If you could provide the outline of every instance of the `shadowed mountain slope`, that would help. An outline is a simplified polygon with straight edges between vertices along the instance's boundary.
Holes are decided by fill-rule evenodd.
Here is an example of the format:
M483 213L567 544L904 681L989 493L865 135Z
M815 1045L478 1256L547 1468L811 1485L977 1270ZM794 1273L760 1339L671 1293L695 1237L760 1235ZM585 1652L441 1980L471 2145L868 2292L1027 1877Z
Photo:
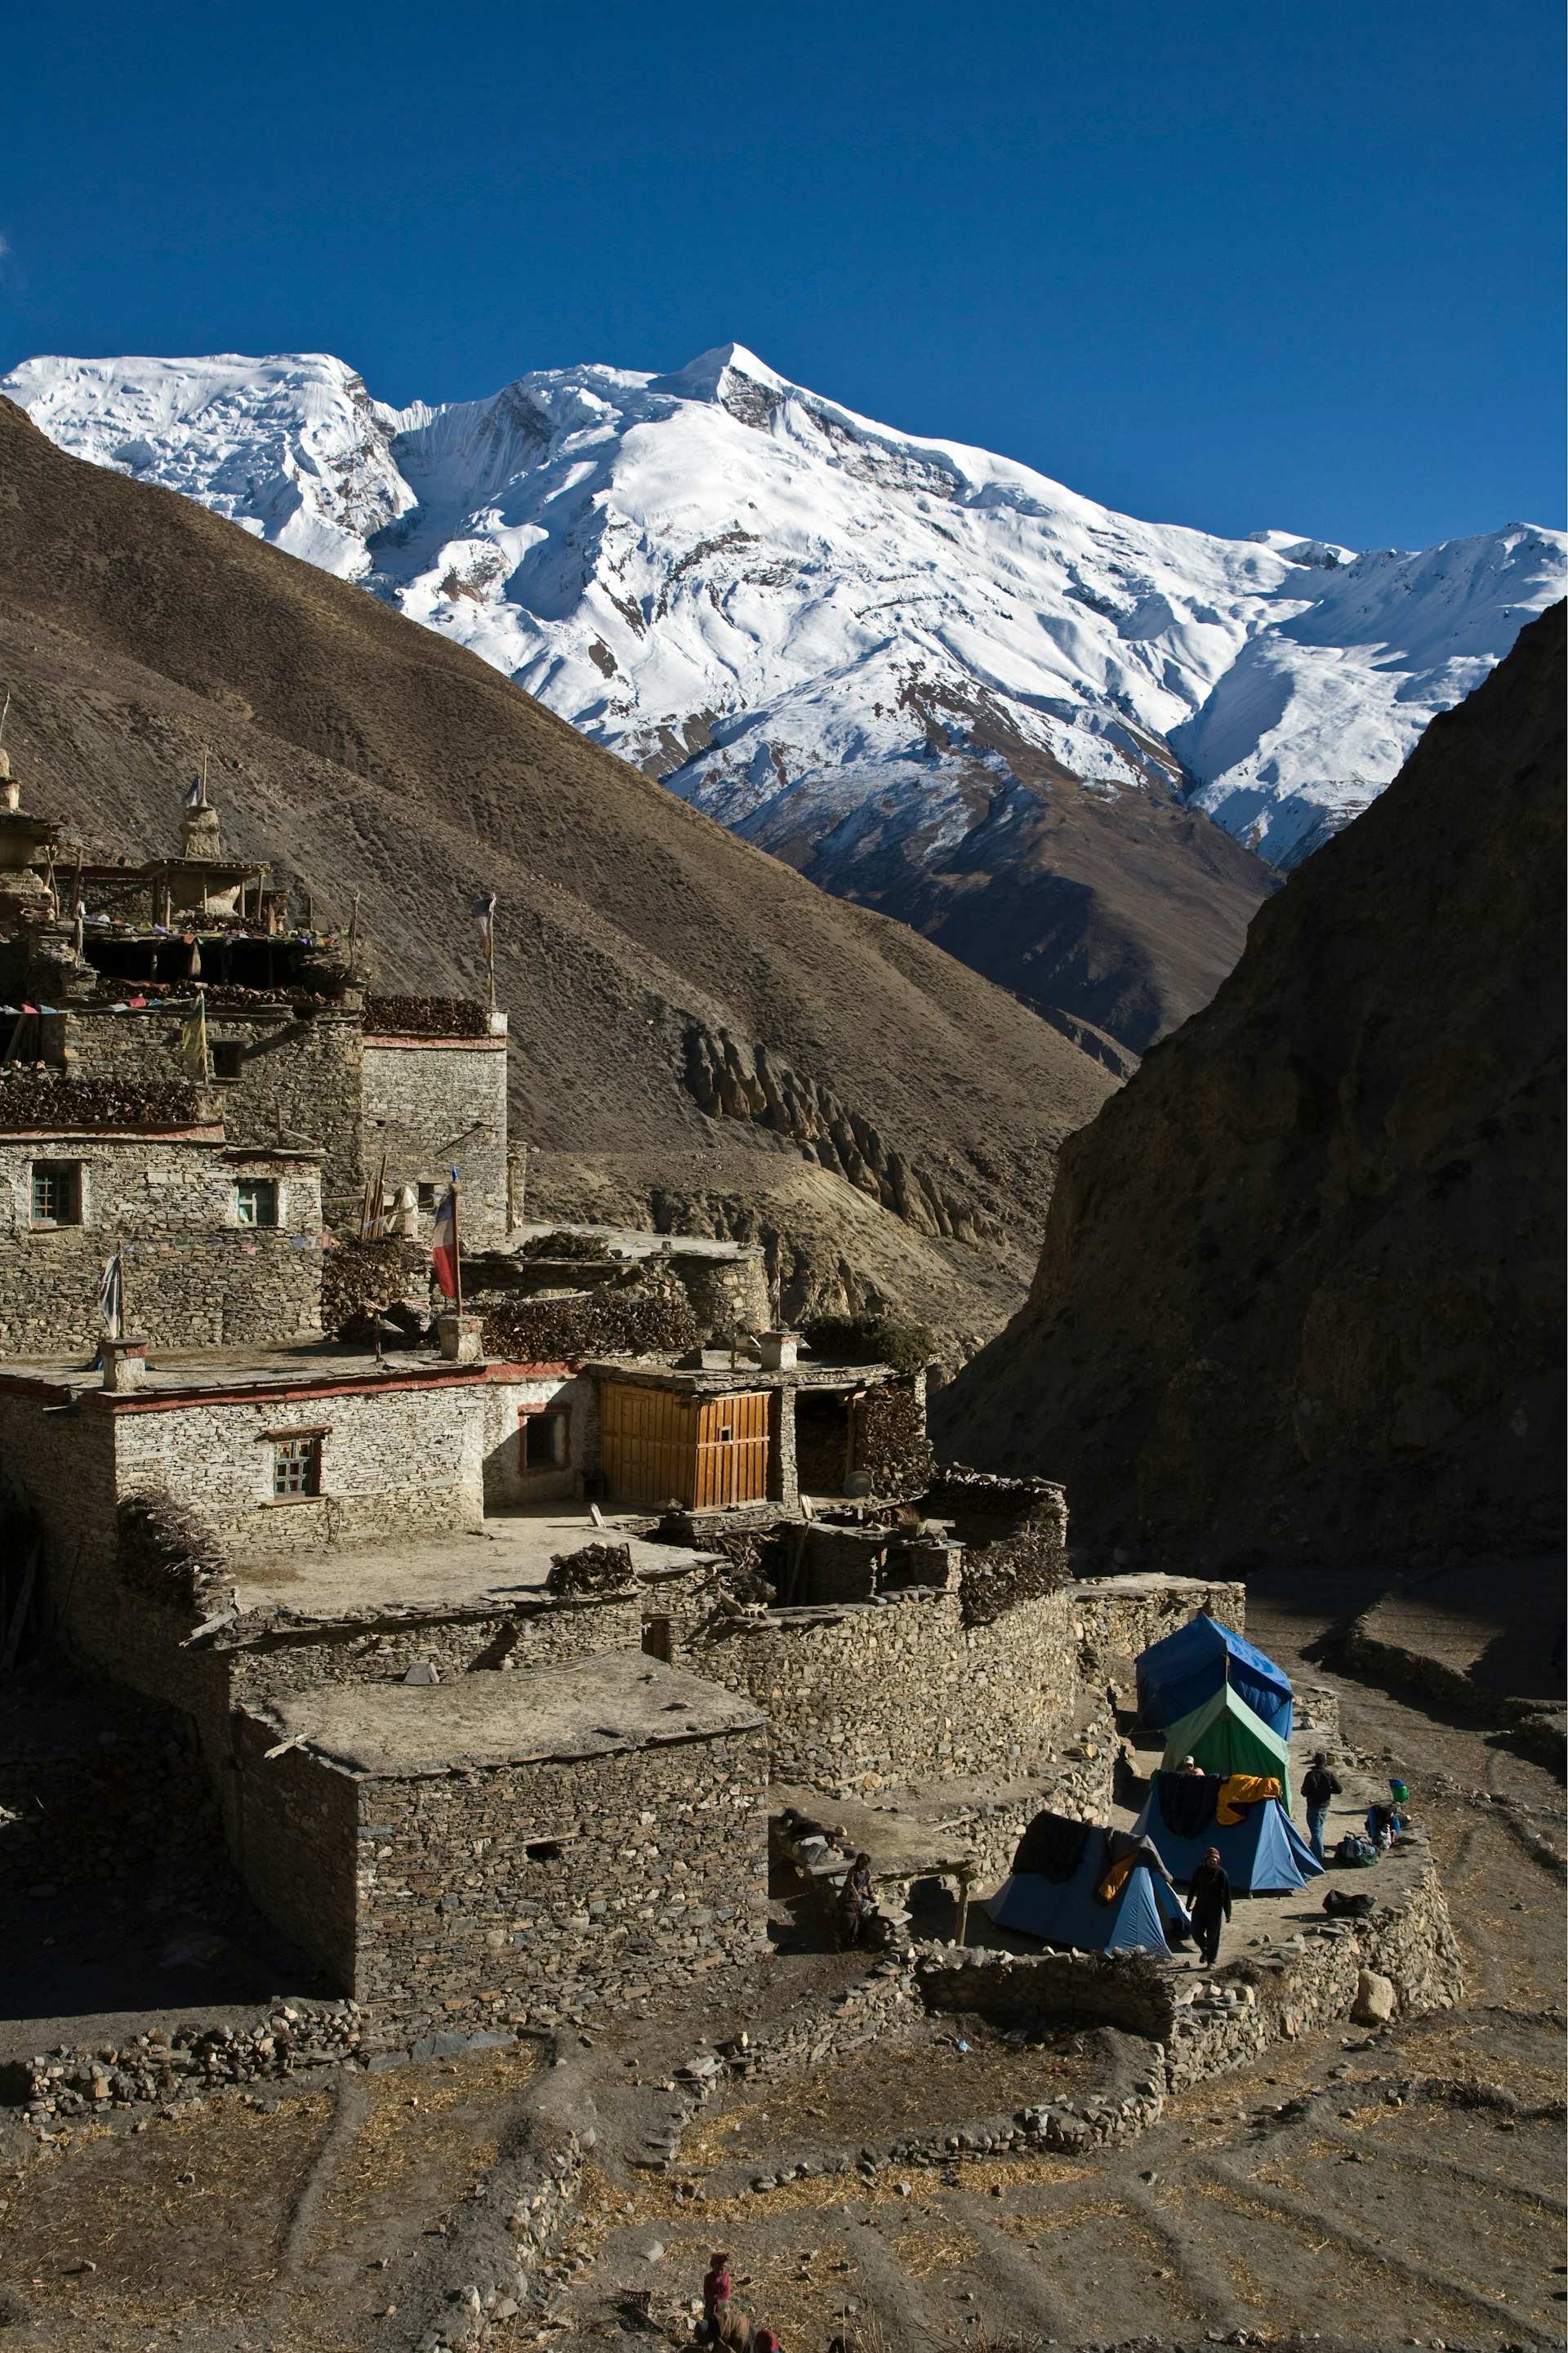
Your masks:
M1297 872L1254 919L1245 955L1209 1007L1158 1049L1064 1153L1029 1303L943 1395L938 1432L944 1452L995 1468L1035 1463L1068 1482L1078 1530L1092 1543L1258 1565L1331 1543L1370 1560L1550 1541L1561 1520L1563 614L1561 603L1525 628L1513 653L1461 706L1436 719L1384 796Z
M213 745L212 786L232 852L271 859L341 922L353 891L384 985L439 991L478 988L483 965L468 904L484 888L499 892L498 997L510 1016L514 1123L537 1151L530 1178L539 1213L679 1219L777 1242L788 1311L886 1300L970 1339L996 1327L1026 1275L1062 1138L1095 1112L1112 1078L1020 1004L900 924L834 900L582 736L473 655L184 499L65 456L11 404L0 401L0 674L15 696L6 738L28 805L65 817L100 853L142 855L175 846L180 792L202 741Z

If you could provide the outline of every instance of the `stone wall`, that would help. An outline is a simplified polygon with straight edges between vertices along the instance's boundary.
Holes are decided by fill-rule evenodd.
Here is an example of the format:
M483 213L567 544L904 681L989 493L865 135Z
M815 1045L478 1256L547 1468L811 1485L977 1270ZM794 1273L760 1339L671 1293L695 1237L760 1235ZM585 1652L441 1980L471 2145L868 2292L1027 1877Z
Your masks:
M113 1425L110 1416L59 1403L47 1410L35 1387L8 1387L0 1375L0 1478L20 1489L38 1525L42 1540L41 1564L47 1603L58 1619L79 1585L99 1583L116 1552L117 1530Z
M728 1345L733 1330L752 1333L767 1328L773 1317L763 1253L759 1246L741 1246L733 1256L721 1257L681 1250L678 1241L672 1243L669 1270L685 1291L697 1321L699 1343L705 1345Z
M261 1907L357 1998L391 2013L426 2014L440 2000L510 1989L532 2019L634 1999L762 1948L766 1920L765 1747L760 1730L587 1758L402 1778L363 1778L298 1748L266 1761L279 1736L264 1718L246 1714L237 1725L242 1796L244 1876Z
M231 1046L239 1049L239 1076L220 1086L230 1141L260 1148L282 1139L291 1146L312 1145L323 1152L322 1182L325 1215L333 1225L357 1219L361 1191L362 1018L357 999L314 1007L301 1018L289 1002L226 1009L221 987L207 991L208 1047ZM179 1040L188 1004L115 1015L105 1008L73 1010L45 1022L41 1051L53 1062L72 1055L72 1072L84 1077L120 1076L160 1080L180 1078Z
M945 1469L927 1489L921 1501L925 1514L949 1523L953 1539L965 1548L963 1589L966 1624L991 1624L1024 1601L1047 1592L1066 1582L1068 1515L1065 1493L1058 1484L1039 1478L1009 1479L953 1467Z
M121 1401L114 1413L117 1472L121 1492L143 1486L167 1487L179 1497L199 1496L205 1512L226 1546L268 1552L418 1539L480 1523L483 1513L481 1427L470 1385L404 1387L388 1385L323 1396L292 1390L259 1402L239 1396L180 1401ZM272 1500L273 1439L296 1430L322 1431L321 1493L315 1497Z
M921 1495L931 1481L935 1458L926 1432L926 1377L924 1369L870 1386L853 1404L852 1467L868 1473L875 1494L889 1500Z
M230 1705L255 1709L328 1683L402 1681L414 1665L427 1661L444 1681L472 1671L530 1672L619 1650L639 1650L642 1638L642 1598L635 1592L581 1599L521 1600L510 1609L454 1611L442 1617L366 1618L348 1624L228 1640L218 1636L216 1654L226 1670Z
M1237 1633L1245 1632L1246 1588L1241 1582L1148 1575L1135 1575L1071 1583L1063 1588L1079 1649L1078 1672L1087 1684L1113 1691L1117 1706L1129 1709L1136 1704L1135 1660L1140 1652L1188 1623L1203 1610Z
M425 1038L388 1033L364 1036L363 1046L363 1166L373 1176L386 1154L388 1185L428 1183L444 1191L455 1163L462 1185L460 1208L463 1239L477 1250L503 1241L509 1229L507 1180L507 1047L504 1034L474 1038ZM427 1210L420 1229L426 1233L434 1213Z
M313 1160L225 1148L221 1128L203 1127L174 1135L87 1134L0 1138L0 1349L17 1354L52 1355L94 1344L104 1327L98 1294L106 1261L122 1250L126 1330L142 1331L159 1345L205 1346L307 1335L319 1331L321 1266L321 1173ZM80 1222L47 1228L32 1224L32 1171L36 1161L65 1162L79 1169ZM274 1229L239 1224L237 1187L251 1178L277 1187L279 1225Z
M574 1497L579 1493L584 1469L597 1459L597 1387L592 1380L569 1377L543 1367L536 1374L493 1380L479 1392L482 1424L483 1491L486 1508L491 1511ZM523 1462L522 1425L527 1415L539 1409L565 1414L563 1460L552 1469L526 1469Z
M816 1788L873 1788L911 1780L1016 1773L1047 1762L1089 1729L1099 1748L1111 1746L1109 1709L1081 1689L1070 1609L1060 1594L1026 1601L994 1626L965 1627L959 1593L892 1592L878 1603L671 1618L670 1662L752 1697L770 1717L773 1778Z

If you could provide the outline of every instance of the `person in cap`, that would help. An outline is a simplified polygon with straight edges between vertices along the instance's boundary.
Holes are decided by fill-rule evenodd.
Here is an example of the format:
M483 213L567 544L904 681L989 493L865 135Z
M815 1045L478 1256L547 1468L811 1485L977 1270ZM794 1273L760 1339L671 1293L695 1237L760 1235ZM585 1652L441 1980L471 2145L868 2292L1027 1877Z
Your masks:
M1193 1756L1189 1755L1184 1757L1179 1769L1184 1775L1202 1777L1202 1769Z
M1205 1965L1212 1968L1217 1959L1224 1924L1232 1916L1231 1886L1217 1848L1211 1846L1189 1883L1188 1906L1194 1930Z
M1342 1785L1329 1769L1326 1752L1319 1751L1302 1782L1301 1790L1305 1809L1310 1844L1315 1860L1321 1864L1324 1862L1323 1832L1331 1798L1342 1793Z

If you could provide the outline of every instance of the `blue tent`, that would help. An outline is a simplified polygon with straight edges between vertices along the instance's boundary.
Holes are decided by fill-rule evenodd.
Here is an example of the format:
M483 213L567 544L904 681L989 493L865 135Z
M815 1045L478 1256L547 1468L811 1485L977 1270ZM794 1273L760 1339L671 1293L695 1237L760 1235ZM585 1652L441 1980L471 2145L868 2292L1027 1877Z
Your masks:
M1240 1820L1230 1827L1219 1824L1211 1807L1207 1826L1191 1836L1179 1836L1168 1827L1162 1804L1162 1789L1168 1779L1190 1784L1189 1777L1157 1773L1152 1779L1150 1796L1134 1829L1152 1841L1174 1880L1187 1883L1210 1847L1216 1847L1235 1894L1287 1893L1299 1889L1322 1870L1278 1799L1270 1799L1244 1808ZM1217 1794L1219 1779L1208 1777L1208 1788Z
M1136 1662L1138 1707L1142 1722L1164 1731L1210 1697L1227 1682L1266 1725L1288 1742L1292 1729L1292 1687L1287 1674L1259 1651L1205 1612L1142 1652Z
M1135 1863L1116 1897L1109 1904L1099 1901L1094 1891L1110 1866L1106 1832L1098 1827L1090 1831L1081 1861L1069 1878L1057 1882L1038 1873L1015 1872L981 1907L997 1926L1055 1945L1085 1951L1119 1951L1141 1947L1158 1955L1169 1949L1164 1923L1172 1922L1187 1930L1186 1914L1175 1894L1157 1872Z

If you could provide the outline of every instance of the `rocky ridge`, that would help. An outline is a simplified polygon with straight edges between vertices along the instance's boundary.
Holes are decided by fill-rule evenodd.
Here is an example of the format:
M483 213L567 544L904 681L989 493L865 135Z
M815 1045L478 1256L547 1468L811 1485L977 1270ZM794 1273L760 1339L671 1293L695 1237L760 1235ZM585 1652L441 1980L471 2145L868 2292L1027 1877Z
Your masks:
M942 1446L998 1469L1037 1464L1066 1482L1079 1535L1110 1553L1249 1568L1332 1541L1383 1563L1551 1546L1561 1529L1563 952L1563 606L1526 628L1509 660L1457 710L1436 719L1388 793L1299 872L1255 920L1245 956L1209 1008L1158 1050L1066 1151L1027 1305L938 1401L934 1431Z

